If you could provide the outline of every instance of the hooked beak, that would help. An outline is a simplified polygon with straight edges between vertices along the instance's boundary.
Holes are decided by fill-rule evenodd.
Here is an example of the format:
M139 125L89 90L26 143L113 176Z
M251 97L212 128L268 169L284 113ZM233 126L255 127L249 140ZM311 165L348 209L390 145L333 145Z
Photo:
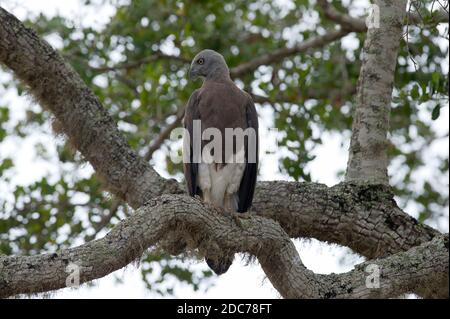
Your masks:
M194 69L191 67L189 71L189 78L192 80L194 80L198 78L199 76L199 75L198 71Z

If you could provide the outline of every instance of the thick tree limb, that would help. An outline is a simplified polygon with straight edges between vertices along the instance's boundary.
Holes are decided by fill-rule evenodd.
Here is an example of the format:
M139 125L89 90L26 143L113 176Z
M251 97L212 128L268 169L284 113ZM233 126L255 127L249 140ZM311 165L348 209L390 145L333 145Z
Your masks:
M233 220L199 201L185 196L166 195L159 199L153 200L115 227L105 238L54 254L31 256L0 256L0 297L20 293L41 292L65 287L68 274L65 269L71 263L82 265L80 282L86 282L106 275L125 266L140 256L146 248L167 241L171 241L176 233L178 242L189 243L210 254L215 251L247 252L256 256L273 285L285 298L313 298L392 297L405 292L416 292L429 297L442 297L445 292L445 271L445 259L440 252L430 251L430 240L441 237L437 231L419 224L396 207L389 190L382 186L341 184L329 189L326 185L288 182L265 182L258 185L252 218L242 220L238 227ZM289 237L312 237L348 246L368 257L390 256L384 261L375 261L382 271L382 278L392 278L383 284L381 290L365 289L365 267L369 262L357 267L357 271L348 274L324 276L314 274L303 266ZM422 243L427 248L417 251L417 246ZM390 255L410 249L406 254ZM421 287L426 287L432 290L423 291Z
M395 70L400 43L403 33L403 23L406 13L406 0L392 1L379 0L374 2L379 8L380 17L379 26L375 26L369 29L366 36L363 52L363 59L359 78L356 99L356 108L354 117L346 176L346 181L361 181L384 184L389 184L387 169L388 162L387 153L387 135L389 128L390 109Z
M65 288L68 275L67 265L75 265L79 267L80 283L87 282L104 276L127 265L134 260L139 258L146 249L157 244L175 232L183 237L192 250L198 248L201 253L207 250L209 255L213 252L246 252L256 256L266 274L280 294L286 298L382 298L393 297L403 293L414 292L421 287L427 287L427 296L440 297L448 296L448 289L446 283L448 279L448 236L439 236L434 240L405 252L361 264L353 271L338 275L316 275L303 265L293 243L280 225L270 219L254 216L241 220L240 225L236 223L234 219L191 197L176 195L166 195L150 201L131 216L117 225L107 236L75 248L67 249L56 253L33 256L0 256L0 298L22 293L33 293ZM376 264L380 271L380 289L366 288L367 273L365 273L367 264Z
M382 185L375 185L365 184L357 185L346 183L342 183L330 188L323 184L275 181L271 182L258 182L252 208L253 213L278 221L291 238L313 238L350 247L360 254L369 258L375 258L406 250L429 241L440 233L430 227L419 223L413 218L401 210L396 204L389 188Z

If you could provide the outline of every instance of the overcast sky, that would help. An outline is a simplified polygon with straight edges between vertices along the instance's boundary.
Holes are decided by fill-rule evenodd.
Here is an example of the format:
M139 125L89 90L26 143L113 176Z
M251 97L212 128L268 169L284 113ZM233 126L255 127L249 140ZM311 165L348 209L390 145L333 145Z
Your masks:
M214 286L207 291L193 292L190 286L178 285L176 291L176 298L275 298L279 296L264 275L259 265L246 265L238 256L228 272L214 281ZM148 291L144 286L139 269L134 266L129 266L95 282L93 286L76 289L64 289L49 295L53 298L126 298L161 297ZM96 10L81 8L78 0L57 0L35 1L31 0L15 1L0 0L0 5L21 19L30 13L35 14L44 13L50 16L59 13L70 18L83 25L101 26L108 21L108 17L114 13L114 9L107 6ZM320 273L342 272L350 270L354 264L359 263L364 259L351 253L346 249L312 240L301 242L297 240L296 244L304 264L313 271ZM41 134L20 143L13 138L3 143L0 158L13 154L20 175L14 177L17 183L30 183L41 177L40 173L53 172L51 162L35 161L34 156L35 152L33 146L37 138L50 148L55 144L54 136ZM315 180L330 186L340 182L336 177L337 172L344 169L347 161L348 136L343 137L335 134L323 134L322 138L325 144L316 150L316 159L309 165L314 174ZM30 100L23 97L19 97L14 90L0 91L1 104L13 105L12 116L18 118L25 116L25 109L30 106ZM288 178L278 171L277 154L263 158L260 180L285 179ZM272 112L270 108L258 109L261 123L261 136L267 143L269 149L274 147L274 137L269 131L272 124ZM435 128L440 132L448 133L448 107L442 109L443 114L435 123ZM439 154L448 155L448 140L436 143L428 156L432 158ZM164 175L162 167L164 153L156 152L154 157L158 171ZM448 232L448 211L447 218L433 226ZM206 269L204 262L192 261L192 264L200 269ZM348 37L346 45L352 46L352 39ZM4 72L0 71L0 77L9 77ZM56 159L56 147L53 146L53 153ZM57 47L58 43L50 40L51 44ZM117 277L121 279L122 284L115 281ZM361 8L365 5L366 1L361 1ZM345 255L345 263L340 262Z

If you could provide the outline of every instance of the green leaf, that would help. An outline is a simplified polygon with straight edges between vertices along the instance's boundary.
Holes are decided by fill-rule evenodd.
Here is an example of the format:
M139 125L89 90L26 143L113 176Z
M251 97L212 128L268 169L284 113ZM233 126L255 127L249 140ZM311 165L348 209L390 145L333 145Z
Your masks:
M432 82L436 88L439 86L440 78L440 74L437 72L433 72L432 75Z
M415 100L417 100L418 99L420 95L419 90L419 86L416 84L415 84L412 89L411 92L411 97Z
M433 108L432 113L432 120L436 120L440 115L440 111L441 107L439 103Z
M0 176L2 176L3 171L4 171L14 166L12 159L8 158L5 158L0 164Z

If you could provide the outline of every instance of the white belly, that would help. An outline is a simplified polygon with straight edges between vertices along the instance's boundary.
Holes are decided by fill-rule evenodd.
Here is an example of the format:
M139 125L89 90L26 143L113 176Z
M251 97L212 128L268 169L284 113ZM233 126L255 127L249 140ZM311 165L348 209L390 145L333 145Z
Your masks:
M217 167L215 163L211 164L200 163L199 165L198 184L203 193L203 199L205 202L209 202L217 206L222 207L228 210L237 211L238 205L238 192L240 184L245 168L245 163L230 163L223 167Z

